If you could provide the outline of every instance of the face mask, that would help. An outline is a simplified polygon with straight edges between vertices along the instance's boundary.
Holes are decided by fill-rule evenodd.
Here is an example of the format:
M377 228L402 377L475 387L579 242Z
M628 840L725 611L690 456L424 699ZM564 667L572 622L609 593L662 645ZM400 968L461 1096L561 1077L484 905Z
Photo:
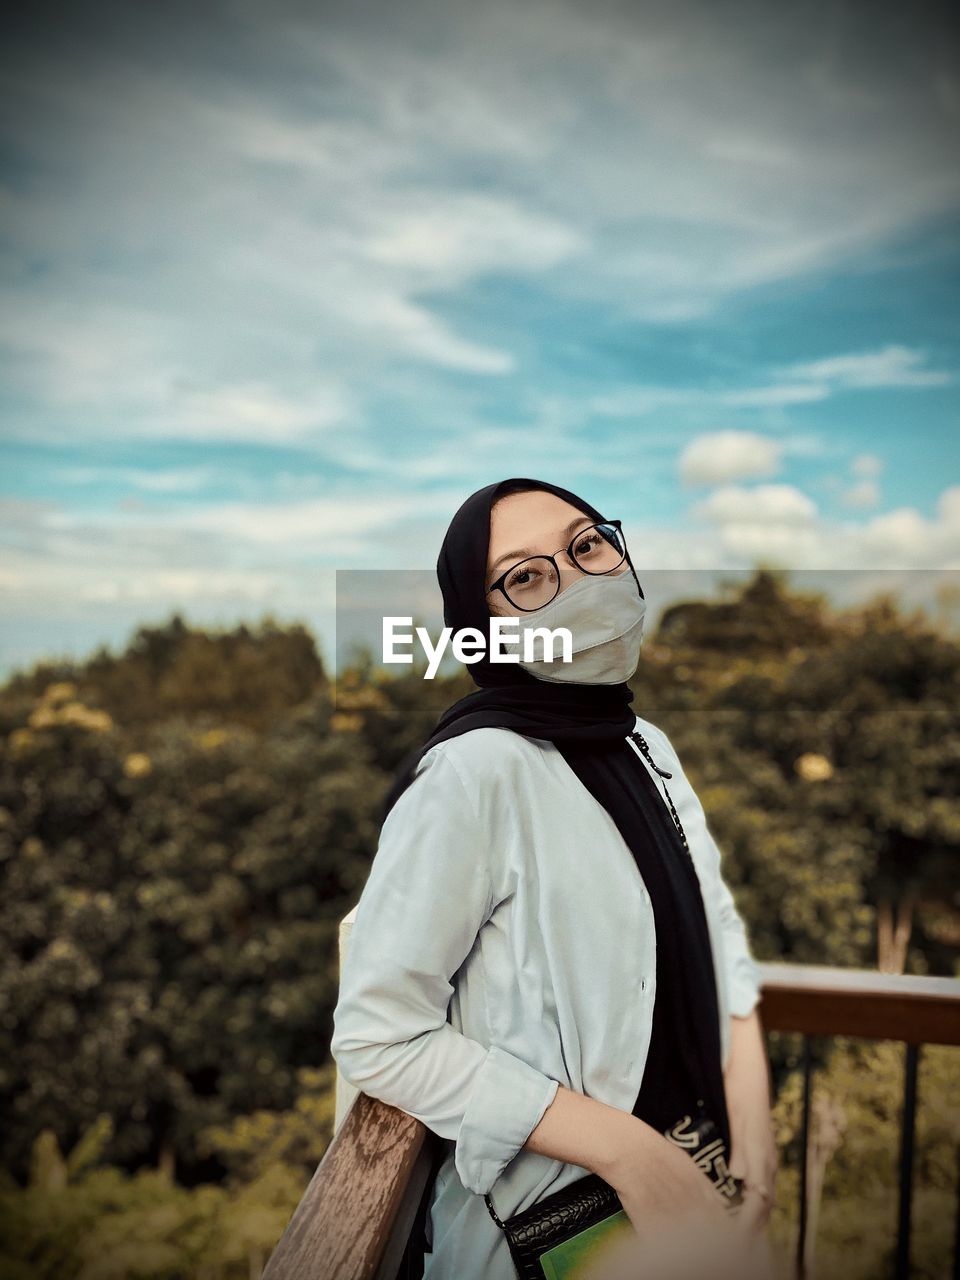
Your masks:
M592 684L615 684L628 680L637 669L642 641L646 602L639 594L634 574L628 568L616 575L584 576L567 587L547 605L520 616L519 624L519 665L542 681ZM554 643L552 663L542 659L524 661L525 633L539 627L567 627L572 637L572 662L563 662L561 642ZM544 638L531 637L531 653L545 653Z

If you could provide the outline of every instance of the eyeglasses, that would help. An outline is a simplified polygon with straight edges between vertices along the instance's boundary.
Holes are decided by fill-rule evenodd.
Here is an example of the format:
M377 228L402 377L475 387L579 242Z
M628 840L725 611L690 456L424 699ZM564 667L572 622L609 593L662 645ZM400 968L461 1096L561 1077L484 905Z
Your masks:
M550 555L540 555L527 558L508 569L487 589L487 595L499 589L513 607L521 611L533 611L551 602L560 590L560 570L555 557L563 552L585 574L600 575L612 572L626 559L627 550L620 519L591 525L577 532L567 546Z

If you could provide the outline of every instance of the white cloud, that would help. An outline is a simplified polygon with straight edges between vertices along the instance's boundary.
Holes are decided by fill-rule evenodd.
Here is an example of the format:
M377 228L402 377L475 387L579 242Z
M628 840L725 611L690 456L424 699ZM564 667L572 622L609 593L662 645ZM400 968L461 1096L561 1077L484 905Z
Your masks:
M525 209L510 197L414 189L379 214L378 223L360 249L373 261L417 273L435 284L452 285L489 270L509 270L524 274L556 265L585 247L582 237L571 228Z
M244 383L234 385L226 384L207 391L186 391L181 397L175 415L167 420L167 433L194 436L205 439L252 439L261 442L283 443L300 440L307 431L330 426L346 419L349 412L345 396L332 387L314 390L300 397L280 394L262 383Z
M913 508L903 507L876 517L864 528L860 536L864 553L869 555L872 563L923 567L931 565L960 570L960 484L944 489L937 502L935 519L927 519Z
M723 391L717 394L717 402L733 407L777 408L823 400L830 394L829 388L823 384L798 385L794 383L776 384Z
M231 420L215 414L181 425L163 398L182 381L206 388L259 385L287 404L281 438L293 438L299 402L340 397L359 412L383 369L397 363L494 379L517 371L529 336L507 307L492 332L462 310L462 290L489 277L537 279L560 306L599 305L621 317L684 325L745 288L838 267L908 231L960 206L951 100L956 81L917 29L917 57L893 77L878 62L819 61L819 39L797 13L776 24L728 21L711 4L583 10L575 4L532 2L521 7L403 5L383 28L348 10L299 12L283 3L244 24L230 62L211 75L201 52L185 64L167 27L144 10L104 41L81 29L68 57L49 44L9 75L9 124L21 155L47 177L5 192L11 263L42 264L42 271L9 271L4 331L8 381L35 403L10 429L43 437L181 434L227 440ZM934 386L950 375L922 368L908 347L805 363L775 385L722 393L719 404L777 408L824 398L836 386ZM179 15L178 40L204 19ZM203 9L214 28L226 10ZM70 409L94 409L81 423Z
M953 381L953 374L944 370L930 370L919 367L927 360L926 352L892 343L878 350L833 356L811 362L789 365L781 371L784 376L806 379L816 383L826 382L845 388L912 387L943 386Z
M514 368L514 359L509 352L460 339L426 309L393 294L385 293L363 299L363 316L356 319L372 331L393 335L399 345L407 353L444 367L480 374L503 374Z
M81 486L105 484L111 486L124 485L151 493L184 493L195 492L207 488L217 477L216 469L206 466L163 468L151 469L147 468L94 466L69 466L56 468L53 474L56 479L65 484Z
M842 496L843 502L850 507L863 508L877 506L880 500L880 492L878 484L874 481L869 479L864 479L846 490Z
M883 460L875 454L867 453L861 453L854 457L851 462L850 467L853 475L867 479L875 479L881 472L884 465Z
M75 68L56 68L20 87L19 145L64 183L70 197L57 200L10 193L7 217L12 255L47 264L40 276L8 274L8 298L0 319L0 342L10 385L49 413L22 415L11 429L18 435L59 438L76 426L76 408L92 409L84 429L91 435L129 434L218 440L295 439L356 415L375 371L394 359L482 376L502 376L516 365L504 327L477 340L425 295L453 293L487 272L530 275L552 268L580 250L583 235L527 198L430 178L432 138L395 146L393 120L319 119L296 123L281 81L274 95L253 96L242 79L212 87L117 62L101 65L102 81L93 95ZM86 153L82 181L72 175L76 150ZM28 111L22 102L35 99L41 83L45 109Z
M9 387L32 400L42 412L13 414L3 428L8 438L55 439L82 434L94 439L115 436L121 429L125 437L182 439L201 441L310 444L332 427L357 420L362 411L340 370L295 372L288 388L273 384L267 377L236 380L216 371L201 379L171 351L161 316L140 313L140 303L128 313L114 303L98 299L80 319L67 298L47 300L31 294L22 298L19 307L0 308L0 361L5 353ZM195 338L198 350L230 335L232 316L214 324L220 334ZM183 317L184 340L195 318Z
M313 497L242 502L216 502L172 509L163 503L124 505L93 515L73 512L55 503L8 498L0 501L0 536L9 548L29 543L39 562L46 556L52 563L66 559L97 566L109 559L151 569L189 566L191 572L247 562L262 566L264 554L274 563L355 567L366 557L391 556L407 551L394 535L409 520L450 518L465 496L460 488L435 489L423 494L370 487L361 495L327 493Z
M781 465L782 442L753 432L733 430L724 430L695 437L684 449L679 460L680 477L685 484L716 484L742 478L771 476L779 470Z
M913 508L903 507L859 523L822 518L813 503L803 492L786 485L762 485L749 489L727 486L693 508L693 514L711 523L717 563L777 562L790 569L939 569L960 570L960 485L946 488L938 499L935 516L929 519Z
M826 398L830 394L827 386L777 385L723 389L692 387L679 387L649 383L621 385L577 401L579 412L616 417L626 417L649 414L665 408L695 408L714 409L719 406L733 408L783 408L793 404L805 403Z
M412 513L421 514L427 510L454 511L452 494L417 495L395 491L389 493L359 494L354 497L320 497L296 501L234 502L211 504L180 516L177 523L183 531L197 530L236 542L276 548L295 557L348 567L373 546L373 535L387 537Z
M889 346L877 351L841 356L771 370L772 374L789 380L722 389L637 383L614 387L579 401L580 413L615 417L645 415L666 408L714 408L718 406L734 409L776 410L826 400L842 389L898 386L921 387L945 385L953 381L953 375L947 371L917 368L927 357L919 350ZM881 465L874 455L862 454L856 463L855 474L866 476L876 473Z
M737 525L766 528L781 526L795 527L812 525L817 515L816 505L808 496L794 486L786 484L765 484L750 488L728 485L716 490L693 508L694 514L726 527Z
M128 635L139 625L184 609L192 620L221 625L226 618L247 619L261 612L308 621L330 657L334 636L335 568L411 569L431 564L447 523L464 498L462 490L438 489L426 495L370 488L361 499L331 494L322 501L305 500L219 504L190 511L143 505L79 516L49 501L0 498L0 544L4 549L0 580L5 592L5 621L0 660L23 662L64 647L56 637L70 634L73 653L87 637L90 647L106 638L106 633Z

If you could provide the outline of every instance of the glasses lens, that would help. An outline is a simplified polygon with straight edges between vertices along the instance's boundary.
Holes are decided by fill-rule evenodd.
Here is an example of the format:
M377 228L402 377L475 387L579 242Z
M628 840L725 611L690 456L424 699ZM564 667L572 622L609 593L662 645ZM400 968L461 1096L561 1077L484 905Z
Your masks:
M598 524L588 528L578 535L572 549L573 556L577 564L584 572L597 574L608 572L617 567L625 558L625 545L622 535L616 526L611 524Z
M528 611L536 609L550 602L557 592L558 581L553 563L545 557L533 557L515 566L508 575L503 585L506 597L515 608Z

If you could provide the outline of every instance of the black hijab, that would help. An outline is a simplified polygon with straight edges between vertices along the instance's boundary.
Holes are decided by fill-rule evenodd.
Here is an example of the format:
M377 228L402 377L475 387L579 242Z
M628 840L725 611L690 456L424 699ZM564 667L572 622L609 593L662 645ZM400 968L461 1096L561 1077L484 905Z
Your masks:
M611 815L638 864L655 908L657 923L657 993L650 1069L656 1080L646 1073L635 1113L662 1130L703 1099L705 1111L716 1121L730 1151L720 1054L719 1021L710 941L697 875L661 793L627 741L631 737L662 776L636 726L632 689L626 682L610 685L542 682L516 663L491 663L486 655L468 667L478 688L443 712L432 734L404 760L385 802L384 819L412 780L418 761L433 745L478 727L501 727L554 743L578 778ZM594 507L566 489L547 482L518 477L491 484L472 494L456 512L444 537L437 564L445 625L456 630L472 626L487 634L490 614L485 591L492 505L505 494L539 489L554 494L599 523L606 518ZM644 593L628 556L641 598Z
M543 682L516 663L492 663L485 654L468 668L479 689L463 697L441 715L432 734L401 763L398 777L385 802L384 818L411 780L420 757L435 744L477 727L498 726L554 742L620 742L634 728L636 717L630 706L634 695L628 684L588 685ZM509 493L539 489L556 495L599 523L606 517L566 488L527 478L514 478L485 486L470 496L455 513L444 538L436 565L442 597L444 625L456 631L470 626L488 632L490 612L485 592L491 510L497 499ZM640 596L644 596L631 561L630 565Z

